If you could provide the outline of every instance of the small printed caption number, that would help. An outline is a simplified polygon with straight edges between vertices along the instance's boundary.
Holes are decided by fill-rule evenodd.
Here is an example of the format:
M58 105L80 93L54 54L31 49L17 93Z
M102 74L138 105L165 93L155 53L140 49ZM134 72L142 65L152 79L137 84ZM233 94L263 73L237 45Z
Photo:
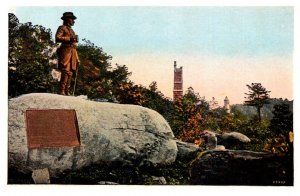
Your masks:
M275 180L274 179L273 184L285 184L286 182L282 180Z

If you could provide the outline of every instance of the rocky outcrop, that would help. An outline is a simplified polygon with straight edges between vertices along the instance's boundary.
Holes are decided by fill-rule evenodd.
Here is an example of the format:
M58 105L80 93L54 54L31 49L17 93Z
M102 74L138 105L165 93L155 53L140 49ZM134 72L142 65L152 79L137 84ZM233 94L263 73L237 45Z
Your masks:
M293 163L292 158L283 157L277 156L273 154L261 152L257 152L238 150L231 150L219 151L213 150L211 151L206 151L200 154L191 164L190 176L191 184L198 185L282 185L293 185Z
M224 133L220 136L222 139L223 140L234 140L244 143L248 143L252 141L245 135L241 133L237 132L230 132L228 133Z
M251 140L245 135L241 133L237 132L225 132L221 134L213 132L214 131L204 130L201 134L200 136L204 139L204 142L206 150L213 150L229 148L229 149L233 148L238 147L238 149L241 149L243 144L251 142ZM222 146L221 148L219 145L219 144Z
M34 94L28 94L9 100L8 117L8 166L16 168L24 173L43 168L48 168L51 177L66 170L75 170L91 164L115 162L121 162L125 165L134 165L138 166L150 164L153 165L166 165L174 162L177 155L177 147L176 142L173 138L174 136L168 124L162 116L156 112L152 110L138 106L107 103L102 103L91 101L78 97L72 97L43 93L38 93ZM35 149L28 149L27 142L25 119L25 111L30 108L43 109L75 109L79 127L81 145L78 147L41 148Z
M199 146L195 144L191 143L184 142L179 140L176 140L178 151L177 158L180 160L185 160L185 161L190 159L196 157L197 154L200 150Z

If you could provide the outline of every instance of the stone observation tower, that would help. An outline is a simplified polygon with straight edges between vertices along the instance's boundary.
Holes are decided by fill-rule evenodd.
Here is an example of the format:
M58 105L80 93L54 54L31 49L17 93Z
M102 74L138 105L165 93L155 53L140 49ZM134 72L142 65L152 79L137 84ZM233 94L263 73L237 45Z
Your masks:
M173 101L175 101L182 98L183 96L183 84L182 71L182 67L178 68L176 67L177 65L176 66L176 61L174 61L174 80L173 97Z
M230 103L228 97L226 96L224 100L224 109L226 109L227 113L230 113Z

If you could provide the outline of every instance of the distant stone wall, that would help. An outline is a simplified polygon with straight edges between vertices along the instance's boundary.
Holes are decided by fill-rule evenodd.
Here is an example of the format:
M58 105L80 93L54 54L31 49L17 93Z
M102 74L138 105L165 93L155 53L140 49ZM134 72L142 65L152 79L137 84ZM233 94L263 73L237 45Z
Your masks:
M192 163L190 172L191 176L191 184L198 185L268 185L289 186L293 186L293 162L291 157L282 157L267 153L236 150L238 151L230 150L224 151L207 151L203 153Z

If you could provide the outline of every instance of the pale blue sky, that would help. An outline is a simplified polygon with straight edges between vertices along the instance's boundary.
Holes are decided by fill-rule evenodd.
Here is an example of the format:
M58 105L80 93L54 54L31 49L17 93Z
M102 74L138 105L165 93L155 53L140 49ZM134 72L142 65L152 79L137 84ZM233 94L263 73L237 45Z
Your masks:
M135 53L141 50L149 52L159 52L166 53L170 52L187 53L198 53L212 55L245 55L249 56L256 55L291 55L293 50L293 7L17 7L16 13L21 22L25 22L30 21L34 24L40 24L51 29L54 35L58 25L61 24L60 17L64 11L73 11L78 18L74 27L74 29L81 38L86 38L98 45L103 47L109 54L110 52Z
M40 24L51 29L55 33L57 26L61 24L60 17L64 11L73 11L78 17L74 28L79 37L89 39L99 46L103 47L104 51L113 56L113 61L122 64L126 64L133 73L132 78L134 82L146 85L152 81L157 80L159 89L166 95L172 98L173 61L177 60L179 66L183 66L184 76L184 89L191 86L208 100L214 95L221 106L226 94L231 103L241 103L247 90L246 85L252 82L261 82L271 93L271 97L286 97L293 100L293 69L297 74L295 88L299 99L299 69L296 64L299 64L299 39L295 36L296 41L295 66L293 66L293 8L271 7L257 9L253 7L238 8L235 12L226 7L211 8L205 7L193 8L194 12L186 11L179 12L174 10L187 10L187 7L163 7L163 13L153 15L142 11L138 12L131 18L134 13L126 13L126 7L118 8L92 8L95 12L82 7L61 7L17 8L11 7L11 10L17 10L17 15L21 22L31 21L35 24ZM221 0L216 3L216 0L205 1L197 0L151 0L152 4L157 4L182 5L193 1L200 5L204 3L212 5L234 4L247 5L295 5L296 20L295 27L299 22L300 1L294 0L233 1ZM91 0L77 1L60 0L42 1L35 0L39 3L26 3L34 0L8 0L1 4L0 8L3 15L0 19L2 26L7 26L7 5L54 5L68 5L72 3L91 4ZM7 131L7 90L2 90L2 103L1 127ZM291 189L270 189L272 195L280 195L288 193L296 193L299 185ZM7 44L2 44L0 55L4 65L7 63ZM169 193L177 195L189 193L193 194L197 189L177 189ZM255 191L248 189L238 189L248 196L263 191L255 187ZM35 192L33 188L27 189L14 187L14 191L22 194ZM7 78L7 66L2 66L1 78ZM52 187L46 190L46 195L60 193ZM294 107L295 119L299 112L298 101L294 101ZM120 189L111 188L108 192L112 195L118 194ZM210 195L215 188L205 189L200 191ZM2 43L7 43L7 33L1 36ZM6 185L7 179L5 175L1 175L2 184ZM114 0L96 1L114 5ZM226 193L236 195L231 189L221 189ZM129 193L141 194L142 188ZM119 4L128 5L127 0L120 0ZM7 162L3 161L1 166L5 171ZM1 138L7 138L7 132L3 131ZM299 128L299 121L295 120L295 129ZM7 79L1 83L7 89ZM140 5L143 0L135 0L136 4ZM7 148L1 148L3 153L7 153ZM162 190L152 189L157 194ZM98 190L89 188L90 193ZM143 24L135 24L139 19ZM299 32L299 24L295 29ZM125 24L130 21L132 26ZM294 159L299 162L297 155ZM3 190L8 191L5 185ZM1 143L7 143L5 139ZM147 7L142 9L151 10ZM299 175L295 174L296 180ZM181 17L191 15L191 17ZM89 23L88 18L92 19Z
M185 7L175 7L170 7L15 7L14 11L22 24L29 21L35 24L39 24L51 29L54 35L58 26L62 24L61 16L64 11L73 11L77 18L74 29L81 39L86 38L102 48L108 54L113 56L112 63L125 64L133 74L131 78L135 83L147 86L153 81L157 81L159 89L168 97L172 97L173 61L178 61L178 66L183 66L184 80L184 90L191 86L208 100L215 96L221 106L224 98L227 95L232 103L241 103L244 99L244 93L248 91L245 85L254 82L260 82L271 92L271 96L293 99L293 46L294 12L293 7L203 7L199 6Z

